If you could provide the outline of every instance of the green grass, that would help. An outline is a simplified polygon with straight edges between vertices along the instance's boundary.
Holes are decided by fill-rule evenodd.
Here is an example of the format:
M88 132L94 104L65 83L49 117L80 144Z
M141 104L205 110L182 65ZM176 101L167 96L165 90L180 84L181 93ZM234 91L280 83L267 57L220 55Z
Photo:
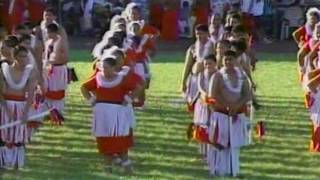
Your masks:
M137 113L137 128L135 129L136 143L130 154L134 162L135 170L135 175L131 177L121 176L121 171L117 169L113 175L104 174L102 160L97 152L95 142L90 132L91 116L91 110L81 96L79 90L80 82L75 83L70 86L68 96L66 100L66 124L62 127L58 128L45 124L33 138L33 142L27 146L27 159L25 168L19 172L10 171L2 172L0 179L52 179L56 180L61 179L89 180L98 179L177 179L185 180L214 179L208 175L208 170L198 157L196 144L186 141L185 132L186 126L191 120L191 116L186 113L184 104L179 104L180 95L179 91L180 77L183 65L183 52L159 54L152 65L153 77L151 88L148 92L147 110ZM308 144L310 136L310 123L307 112L303 106L302 92L297 82L297 78L294 54L260 54L260 59L255 76L258 87L258 96L263 107L258 111L256 120L265 120L267 124L267 134L263 143L258 142L241 150L241 175L246 179L260 180L285 179L299 180L314 179L320 179L320 155L308 152ZM82 82L90 73L89 53L84 51L73 51L70 65L75 67Z

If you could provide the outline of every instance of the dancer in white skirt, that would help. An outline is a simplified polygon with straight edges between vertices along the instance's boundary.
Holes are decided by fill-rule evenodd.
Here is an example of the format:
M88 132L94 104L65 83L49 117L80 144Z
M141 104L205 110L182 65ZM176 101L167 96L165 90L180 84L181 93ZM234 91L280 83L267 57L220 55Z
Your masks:
M4 96L5 100L1 105L1 118L0 125L4 125L18 120L26 120L30 112L31 106L33 99L33 92L35 88L35 84L36 78L33 69L32 65L28 64L28 50L22 47L17 47L14 52L15 61L11 66L6 63L2 63L1 66L2 73L1 75L2 80L0 81L6 82L2 88L2 92L4 92ZM25 149L25 144L29 141L30 137L29 130L27 124L20 124L0 131L0 138L5 146L0 148L0 166L10 167L15 168L20 168L24 165Z
M140 84L142 80L137 76L125 76L120 73L116 72L116 65L117 63L115 57L107 56L99 62L101 70L95 74L95 76L91 78L81 86L81 91L83 95L93 106L93 113L92 134L96 137L98 149L105 159L106 163L106 170L111 173L112 169L112 162L120 163L126 173L132 173L132 167L131 162L128 157L128 149L133 146L133 135L131 129L133 115L131 111L127 108L127 104L130 103L130 99L138 95L143 88ZM129 99L128 96L132 96ZM120 158L120 161L116 160Z
M187 51L185 61L184 69L182 77L182 89L181 89L184 94L185 95L188 106L189 111L193 111L194 104L197 96L198 91L197 80L197 76L199 72L203 71L203 65L202 61L204 57L214 52L214 47L212 42L210 41L209 36L208 26L206 25L201 25L201 24L196 26L195 30L196 36L196 40L195 44L191 45Z
M50 107L55 107L61 114L64 108L64 102L65 92L67 88L68 83L67 60L68 56L67 51L67 47L63 39L59 34L59 28L56 24L52 23L47 26L48 39L45 44L44 61L43 63L44 67L43 74L44 72L44 78L46 90L45 97L46 95L46 101Z
M203 137L208 133L208 129L210 116L210 112L208 100L208 92L210 79L213 77L215 72L217 71L216 66L216 60L215 55L211 54L204 58L204 72L200 73L198 77L198 83L199 95L195 104L194 116L193 121L195 127L193 128L195 129L194 134L194 139L198 141L199 143L199 151L202 156L206 159L207 151L207 142L208 144L207 138L209 137Z
M307 59L308 64L306 63L306 75L303 79L302 87L306 94L306 100L306 104L308 108L310 115L312 123L312 134L309 149L312 152L320 152L320 90L319 92L320 83L319 85L320 79L320 23L316 23L312 39L312 45L311 52L308 54Z
M128 47L130 47L126 50L132 53L131 54L130 58L134 58L131 61L134 67L135 73L139 75L142 79L146 81L147 86L144 88L146 89L148 88L148 84L150 77L150 72L148 55L151 50L152 52L154 48L154 44L151 37L147 34L142 35L142 28L141 30L142 24L138 21L133 21L128 24L127 37ZM137 107L143 107L145 102L145 90L144 90L138 99L134 100L134 106Z
M224 176L228 175L237 176L239 172L239 167L240 163L239 158L239 148L247 144L247 119L244 114L246 110L246 105L251 99L251 93L248 81L243 72L239 68L235 67L236 55L234 51L227 51L223 57L224 65L220 71L216 73L210 85L209 95L216 100L214 106L213 104L214 111L211 115L209 134L209 141L215 145L209 148L208 162L211 175Z

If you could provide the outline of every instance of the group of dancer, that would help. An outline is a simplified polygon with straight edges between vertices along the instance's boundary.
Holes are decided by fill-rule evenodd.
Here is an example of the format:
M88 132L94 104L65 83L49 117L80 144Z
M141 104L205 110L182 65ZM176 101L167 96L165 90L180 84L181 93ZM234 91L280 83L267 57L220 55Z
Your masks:
M159 35L159 31L145 22L141 13L141 6L135 3L129 3L121 15L116 15L112 18L109 29L104 35L100 42L96 44L92 52L94 58L93 69L93 73L86 82L82 83L81 90L82 94L92 106L93 112L92 134L96 137L97 144L97 148L104 158L105 162L105 170L111 173L114 166L118 166L122 167L125 173L131 174L133 171L132 163L128 155L128 151L133 145L133 130L135 123L134 110L143 108L145 100L145 90L149 87L151 76L149 63L151 62L151 57L155 54L156 50L155 44L156 40Z
M1 104L0 115L0 168L12 168L17 169L23 167L25 156L25 145L31 140L31 136L42 123L47 114L54 123L61 124L63 120L64 99L67 87L70 82L75 80L72 68L67 67L69 51L67 34L64 29L56 20L57 16L53 8L46 8L43 13L43 19L39 26L33 27L29 21L15 26L12 34L2 34L0 54L1 61L0 82L1 93L0 100ZM112 172L113 166L121 166L128 175L133 172L132 164L128 156L128 149L133 146L133 129L135 125L134 109L143 109L145 100L145 90L149 88L151 76L149 64L152 56L156 53L156 40L160 34L157 29L147 24L142 17L141 6L135 3L129 3L121 15L116 15L112 18L109 30L105 33L101 41L96 44L92 52L94 58L92 75L81 85L81 93L93 108L92 134L96 137L98 151L103 155L107 172Z
M0 62L1 66L0 71L0 87L1 91L0 100L1 104L0 113L0 168L20 168L24 166L25 152L25 146L31 139L34 130L38 128L44 118L45 115L49 115L54 122L59 124L63 121L64 97L70 79L67 66L68 56L68 40L64 29L56 21L56 15L54 9L48 8L43 12L43 20L39 26L34 27L28 22L23 23L16 26L12 34L2 34L3 39L0 40Z
M298 46L299 50L297 54L298 66L298 70L300 83L305 94L305 105L310 115L312 126L312 134L309 149L312 152L320 152L320 95L319 91L320 85L320 60L319 62L320 54L320 40L320 10L314 7L309 9L306 13L306 23L295 31L294 30L293 37Z
M251 40L250 35L243 24L243 18L239 12L231 11L227 15L225 20L218 14L212 15L208 24L200 24L195 27L195 32L196 42L187 50L182 80L182 90L188 105L188 110L193 113L193 120L188 129L188 137L198 141L200 154L208 164L211 176L238 176L240 163L239 158L239 152L240 148L250 144L250 122L249 118L251 105L255 102L254 94L255 86L251 73L255 66L256 61L251 44Z

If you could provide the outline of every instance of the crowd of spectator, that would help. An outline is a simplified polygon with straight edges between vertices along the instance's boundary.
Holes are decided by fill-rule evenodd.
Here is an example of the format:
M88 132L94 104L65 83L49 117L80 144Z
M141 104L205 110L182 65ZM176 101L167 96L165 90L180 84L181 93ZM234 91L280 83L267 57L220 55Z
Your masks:
M320 3L314 0L231 0L165 0L65 0L61 1L49 0L0 0L0 4L2 11L2 22L6 27L8 31L12 31L14 25L23 20L29 19L35 24L40 23L41 15L45 7L49 5L59 10L60 23L64 25L69 35L77 35L96 34L100 37L108 29L111 19L114 15L121 14L128 3L133 2L140 4L142 7L142 16L149 21L150 24L156 27L161 31L162 39L167 40L176 40L180 37L193 37L193 28L198 24L207 23L210 16L214 14L219 14L224 17L228 11L238 11L242 13L244 18L243 20L248 29L252 30L252 34L254 38L263 42L268 43L273 39L285 39L289 38L290 28L297 27L304 23L303 13L310 5L314 6Z

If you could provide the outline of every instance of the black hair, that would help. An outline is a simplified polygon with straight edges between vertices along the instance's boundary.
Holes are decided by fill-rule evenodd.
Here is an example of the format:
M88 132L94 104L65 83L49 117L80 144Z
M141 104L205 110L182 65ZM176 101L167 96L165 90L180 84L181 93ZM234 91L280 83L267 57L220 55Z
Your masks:
M15 48L14 51L14 56L17 56L20 52L24 52L28 53L28 51L25 47L19 46Z
M189 6L189 2L188 1L184 1L182 4L183 7L188 7Z
M26 40L31 40L31 36L27 34L22 35L19 39L19 43L20 43Z
M224 44L230 46L230 42L231 43L229 40L225 39L218 41L217 45L218 44Z
M195 28L196 31L204 32L208 33L209 32L208 27L208 25L204 24L198 24Z
M5 45L7 45L9 47L13 48L19 44L19 40L17 36L11 35L9 35L9 37L8 35L4 41Z
M236 58L237 57L236 52L235 52L231 50L227 50L224 54L224 56L230 56Z
M110 46L114 46L121 47L122 46L122 42L120 42L120 38L115 36L110 37L108 38L108 42L112 42L112 45ZM109 45L108 43L107 47Z
M113 53L113 54L123 56L121 57L125 57L125 52L124 54L123 50L119 49L116 49Z
M126 32L121 31L117 31L113 33L116 38L117 36L117 38L119 42L119 46L120 44L119 48L125 39L126 37Z
M53 23L50 24L46 26L46 27L48 31L49 32L53 33L57 33L59 30L59 28L57 24Z
M217 60L216 61L216 56L213 54L209 54L204 57L204 61L212 61L216 62Z
M133 24L132 22L132 26L131 24L132 28L135 26L139 26L140 29L141 27L141 26L138 22L134 22Z
M230 33L232 30L232 26L225 26L224 28L225 32Z
M114 58L108 57L104 59L101 61L106 63L111 67L113 67L117 65L117 60Z
M238 9L241 7L241 6L240 2L235 2L237 3L233 3L232 6L233 8Z
M230 18L239 20L240 22L241 20L241 15L237 13L233 13L235 14L232 14Z
M245 51L246 51L247 47L247 45L245 41L241 40L236 40L238 41L233 41L231 42L231 46L234 47L237 52L241 52L241 53Z
M312 12L311 11L310 16L315 16L319 21L320 17L319 14L317 13L319 12Z
M141 12L141 7L138 5L136 5L132 7L132 11L133 9L138 11Z
M238 25L233 27L232 28L232 32L235 33L247 33L246 28L242 25Z

